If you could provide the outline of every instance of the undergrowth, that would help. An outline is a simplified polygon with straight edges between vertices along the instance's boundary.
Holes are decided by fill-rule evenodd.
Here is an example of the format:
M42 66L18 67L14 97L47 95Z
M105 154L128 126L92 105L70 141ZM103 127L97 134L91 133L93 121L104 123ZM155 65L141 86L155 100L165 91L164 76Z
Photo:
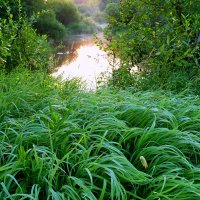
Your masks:
M58 80L54 80L39 73L31 74L27 71L14 72L9 75L0 74L0 199L20 200L25 199L39 200L44 199L62 200L66 199L117 200L142 199L149 200L158 199L191 200L200 199L200 167L199 163L200 157L200 101L198 96L180 94L176 95L161 91L132 93L128 91L120 91L105 89L101 89L94 92L88 92L80 90L75 81L63 83Z

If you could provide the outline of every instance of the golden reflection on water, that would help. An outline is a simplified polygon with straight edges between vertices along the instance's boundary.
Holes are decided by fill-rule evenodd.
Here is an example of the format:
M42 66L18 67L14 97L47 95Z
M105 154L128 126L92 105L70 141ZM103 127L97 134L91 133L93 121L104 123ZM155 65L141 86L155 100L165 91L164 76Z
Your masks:
M87 89L95 89L97 84L96 82L99 75L103 72L111 71L111 67L109 67L109 64L106 53L103 51L96 45L92 43L88 43L87 45L80 46L76 51L76 58L69 63L65 63L58 69L59 70L52 75L56 77L61 75L63 79L67 79L80 78L84 81L85 81Z

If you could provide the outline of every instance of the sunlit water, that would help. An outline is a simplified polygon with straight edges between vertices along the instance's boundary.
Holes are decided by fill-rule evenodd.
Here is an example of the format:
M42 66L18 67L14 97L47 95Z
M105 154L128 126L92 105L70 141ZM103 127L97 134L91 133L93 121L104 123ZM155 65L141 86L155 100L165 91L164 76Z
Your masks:
M107 55L104 51L100 50L100 48L92 42L87 43L79 46L75 53L76 53L76 58L73 60L69 62L68 58L65 63L58 69L59 70L52 75L56 77L61 75L62 79L68 79L79 78L83 80L85 82L87 89L91 89L93 90L96 88L97 84L97 80L100 74L103 73L111 71L111 68L109 64Z

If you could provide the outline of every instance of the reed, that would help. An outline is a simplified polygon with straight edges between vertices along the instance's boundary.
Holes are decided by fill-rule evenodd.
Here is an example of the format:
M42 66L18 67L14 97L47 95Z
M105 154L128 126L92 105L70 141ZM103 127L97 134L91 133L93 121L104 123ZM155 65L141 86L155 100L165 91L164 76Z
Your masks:
M0 81L0 199L20 200L25 199L39 200L44 199L62 200L69 199L77 200L82 199L98 200L116 199L120 200L138 199L142 200L165 199L198 200L200 196L200 167L199 163L200 157L200 100L198 96L180 94L176 95L161 91L151 91L132 93L128 91L117 91L109 89L100 89L95 92L87 92L76 87L76 81L63 84L61 81L42 76L41 73L32 74L27 71L14 72L9 75L1 74Z

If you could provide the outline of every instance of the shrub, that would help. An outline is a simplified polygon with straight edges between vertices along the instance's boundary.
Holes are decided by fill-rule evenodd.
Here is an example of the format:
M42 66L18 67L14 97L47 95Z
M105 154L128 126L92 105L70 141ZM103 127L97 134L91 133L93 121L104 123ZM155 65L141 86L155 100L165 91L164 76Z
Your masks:
M144 78L156 79L155 83L162 87L163 87L170 83L172 77L176 77L177 73L186 80L192 81L196 79L198 80L200 75L199 72L199 44L197 40L199 33L199 18L197 5L197 1L167 1L163 2L157 1L153 3L150 1L135 1L125 0L116 5L119 6L118 12L110 12L116 10L113 4L108 4L108 13L111 13L109 19L109 25L106 31L108 45L106 50L109 52L114 52L115 56L121 60L122 66L126 65L129 70L136 65L143 71L145 75ZM184 90L186 85L177 80L172 83L181 84L174 87ZM148 86L152 87L152 83Z
M46 36L39 36L33 28L29 20L20 12L19 13L18 19L14 20L12 15L8 8L8 18L3 19L2 17L0 20L1 21L0 28L0 41L1 45L0 50L0 54L1 70L5 70L5 71L9 72L18 66L26 67L32 70L41 69L47 69L51 66L50 59L52 52L50 45L48 44Z

